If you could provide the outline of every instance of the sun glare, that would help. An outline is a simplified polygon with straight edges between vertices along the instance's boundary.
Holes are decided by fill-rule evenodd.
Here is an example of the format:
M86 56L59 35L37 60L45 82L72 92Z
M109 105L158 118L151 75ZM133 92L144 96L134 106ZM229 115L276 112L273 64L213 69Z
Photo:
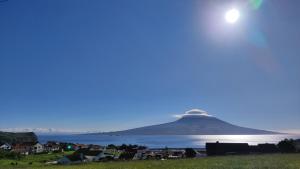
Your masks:
M238 10L234 8L233 8L229 10L225 13L225 18L226 22L231 23L236 23L238 20L240 16L240 14Z

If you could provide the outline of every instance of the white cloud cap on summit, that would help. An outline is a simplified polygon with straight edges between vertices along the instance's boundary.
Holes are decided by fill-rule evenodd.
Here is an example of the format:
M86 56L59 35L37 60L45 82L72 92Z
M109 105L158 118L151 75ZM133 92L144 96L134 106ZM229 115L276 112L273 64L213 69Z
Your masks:
M199 109L192 109L188 111L187 111L183 114L178 115L174 115L174 117L179 118L181 118L187 116L205 116L210 117L213 115L209 115L206 111Z

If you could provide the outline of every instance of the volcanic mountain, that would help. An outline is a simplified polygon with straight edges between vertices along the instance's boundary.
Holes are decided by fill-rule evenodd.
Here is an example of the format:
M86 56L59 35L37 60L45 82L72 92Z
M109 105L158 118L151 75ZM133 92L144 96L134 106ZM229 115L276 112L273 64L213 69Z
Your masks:
M210 115L206 112L202 110L196 109L188 111L181 115L179 119L173 122L136 128L127 130L112 132L101 133L103 134L108 135L250 135L273 134L280 134L275 132L242 127L228 123Z

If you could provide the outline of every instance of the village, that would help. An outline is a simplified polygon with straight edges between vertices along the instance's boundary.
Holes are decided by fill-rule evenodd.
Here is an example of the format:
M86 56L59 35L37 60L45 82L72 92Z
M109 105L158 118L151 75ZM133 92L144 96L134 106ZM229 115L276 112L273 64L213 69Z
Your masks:
M277 153L300 152L300 140L283 140L277 144L268 144L248 145L248 143L221 143L217 142L211 143L206 143L206 148L167 148L169 147L161 148L148 148L145 146L123 144L118 146L112 144L104 146L89 144L66 143L62 142L50 141L44 144L31 142L17 143L11 145L6 143L0 145L0 150L3 152L9 152L23 156L31 155L59 153L66 152L71 152L56 160L50 161L45 161L45 164L51 165L56 164L66 165L67 164L75 164L91 162L100 162L124 160L166 160L188 158L203 158L207 156L228 155L258 154L269 153Z
M11 152L26 156L32 154L58 153L65 152L74 152L55 161L49 161L45 163L50 164L75 164L87 162L107 161L118 160L135 160L158 159L176 159L188 157L202 157L206 156L205 149L196 149L188 148L184 149L176 148L151 149L149 149L145 146L131 145L125 145L125 144L118 146L111 144L107 146L103 146L90 144L83 144L65 143L52 141L48 141L46 144L36 143L19 143L11 145L7 143L1 145L0 148L3 151Z

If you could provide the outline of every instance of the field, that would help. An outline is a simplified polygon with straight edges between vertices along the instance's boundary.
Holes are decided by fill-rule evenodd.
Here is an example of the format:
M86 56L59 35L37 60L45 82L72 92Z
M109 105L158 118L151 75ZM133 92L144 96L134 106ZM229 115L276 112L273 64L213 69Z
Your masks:
M13 169L17 168L32 169L211 169L226 168L239 169L243 168L248 169L260 168L269 169L300 169L300 154L280 154L258 155L229 156L211 157L204 158L198 159L189 159L173 160L157 161L153 160L145 161L128 161L122 162L118 161L111 162L93 163L74 165L61 166L59 165L45 165L44 160L55 159L63 154L54 154L50 155L46 155L31 155L19 161L17 166L9 164L13 161L9 160L0 159L0 169ZM33 162L31 165L28 163Z

